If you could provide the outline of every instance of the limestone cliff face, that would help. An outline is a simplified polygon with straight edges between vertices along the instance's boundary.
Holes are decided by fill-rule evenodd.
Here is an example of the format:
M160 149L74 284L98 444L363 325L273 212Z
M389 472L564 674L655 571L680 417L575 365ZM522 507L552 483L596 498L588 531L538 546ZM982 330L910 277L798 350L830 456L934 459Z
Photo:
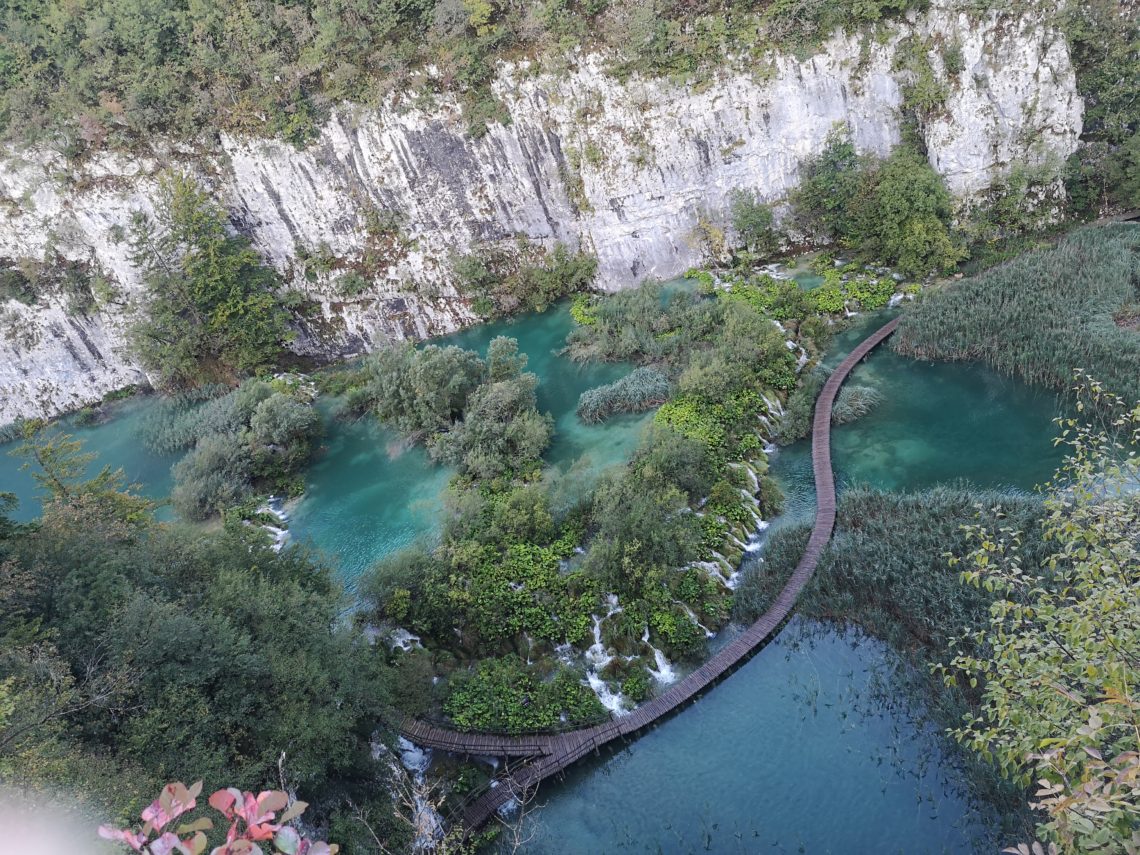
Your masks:
M560 240L598 255L600 288L619 289L649 277L673 277L701 260L690 236L699 216L723 220L730 190L745 186L776 202L797 184L799 161L817 150L835 123L848 122L860 150L884 155L899 139L901 92L908 72L895 70L896 45L904 37L960 46L962 70L951 77L935 47L927 58L949 93L942 112L923 127L931 162L962 200L983 191L1014 162L1064 158L1076 148L1083 111L1064 39L1033 20L973 19L943 6L904 24L883 44L837 36L809 60L776 54L744 73L726 73L698 90L636 77L620 82L606 75L603 57L581 56L559 75L537 74L524 65L504 66L495 87L511 118L476 140L467 136L460 106L446 98L426 108L401 100L377 110L340 109L305 151L277 142L223 138L215 151L190 157L171 148L161 161L107 157L75 174L46 153L12 153L0 167L0 258L43 258L48 251L91 263L117 284L120 294L84 316L69 312L63 297L42 298L33 305L0 302L0 424L21 415L49 415L96 400L110 389L145 380L124 349L124 333L140 283L121 232L133 210L151 210L158 170L173 164L198 172L229 209L234 223L290 282L320 308L303 324L297 350L331 355L370 349L387 340L447 333L475 319L451 283L449 257L483 242L513 243L520 235L545 246ZM366 257L369 288L344 297L335 267L359 266ZM398 222L398 234L375 227L379 217Z

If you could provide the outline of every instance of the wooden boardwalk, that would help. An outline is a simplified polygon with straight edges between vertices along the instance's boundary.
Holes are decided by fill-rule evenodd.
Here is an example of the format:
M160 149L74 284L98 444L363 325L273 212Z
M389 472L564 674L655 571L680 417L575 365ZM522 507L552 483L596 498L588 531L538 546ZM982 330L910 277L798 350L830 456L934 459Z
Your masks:
M835 397L846 378L859 362L896 330L900 319L894 319L863 341L837 366L824 385L817 400L812 429L812 456L817 505L813 529L804 553L788 581L768 610L727 646L665 692L628 714L598 725L562 733L509 736L451 731L416 719L406 719L400 727L400 734L420 745L463 754L530 758L530 762L513 773L512 785L491 786L464 804L461 820L468 832L482 827L515 793L529 791L543 780L558 773L591 752L616 739L631 736L689 701L746 659L774 633L789 616L801 592L810 579L833 530L836 514L836 497L830 452L830 420Z

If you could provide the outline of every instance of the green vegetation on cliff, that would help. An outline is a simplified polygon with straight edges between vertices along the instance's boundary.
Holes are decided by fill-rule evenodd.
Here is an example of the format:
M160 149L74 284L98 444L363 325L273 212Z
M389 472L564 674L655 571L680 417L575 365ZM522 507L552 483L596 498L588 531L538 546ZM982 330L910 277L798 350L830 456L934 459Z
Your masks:
M181 173L169 173L161 180L154 220L137 211L133 217L130 237L133 262L143 270L146 292L132 338L138 356L162 386L179 388L211 381L230 381L274 365L290 336L288 314L274 292L281 283L276 271L263 263L246 238L230 234L224 211L195 180Z
M837 28L853 31L926 4L921 0L868 0L858 4L777 2L766 4L704 0L589 0L534 3L518 0L407 0L379 3L308 0L266 5L258 0L192 2L153 0L16 0L0 7L0 130L10 137L32 140L62 131L65 150L74 154L108 145L134 145L162 131L194 139L222 130L280 137L299 144L309 140L332 104L346 100L365 104L409 87L427 96L442 89L460 92L466 103L470 127L477 133L500 114L490 88L497 60L539 55L555 60L577 46L610 48L616 72L642 71L686 80L714 72L732 53L762 56L771 45L800 47L821 42ZM439 69L436 76L422 74L428 63Z

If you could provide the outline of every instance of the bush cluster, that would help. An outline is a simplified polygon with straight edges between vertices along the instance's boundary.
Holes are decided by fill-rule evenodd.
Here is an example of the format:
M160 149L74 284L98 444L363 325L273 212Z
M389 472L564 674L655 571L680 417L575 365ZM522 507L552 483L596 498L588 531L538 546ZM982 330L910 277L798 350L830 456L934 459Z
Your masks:
M848 130L841 127L830 134L823 150L802 165L803 178L792 198L796 218L803 228L856 251L866 259L888 264L910 277L951 270L965 256L951 232L952 208L950 196L940 177L911 143L900 144L884 161L857 154Z
M221 391L215 386L167 399L157 405L143 426L143 442L152 450L165 453L187 450L187 454L173 466L174 485L170 500L186 519L199 520L223 513L260 493L294 494L300 489L297 476L310 457L323 429L319 414L298 382L249 380L234 390L209 399Z
M573 253L560 242L549 253L523 240L515 250L487 247L473 254L459 257L453 261L457 290L472 301L473 309L484 318L507 316L526 311L543 311L559 299L588 289L592 283L597 269L597 259L584 253Z
M393 827L387 763L372 760L371 735L386 712L391 669L360 631L343 620L346 595L329 570L298 549L274 553L262 532L250 527L223 529L155 523L149 503L126 493L115 475L82 481L87 462L70 439L34 437L36 471L50 487L41 517L34 526L9 526L0 512L0 737L0 772L33 788L80 793L87 807L109 817L136 813L167 780L204 780L207 791L228 785L257 792L285 777L312 805L308 817L322 826L352 801L379 818L373 829L386 845L400 850L408 841Z
M518 353L517 340L500 336L490 342L486 360L473 352L454 346L427 345L421 349L410 343L389 346L370 356L359 373L347 378L347 407L356 412L370 411L411 438L424 442L433 458L456 465L462 473L481 480L534 470L549 441L553 430L551 416L536 411L537 376L524 371L527 357Z
M459 729L517 732L578 726L604 718L606 711L596 696L574 671L564 668L557 671L552 678L544 679L516 657L482 660L470 673L453 677L451 691L444 710Z

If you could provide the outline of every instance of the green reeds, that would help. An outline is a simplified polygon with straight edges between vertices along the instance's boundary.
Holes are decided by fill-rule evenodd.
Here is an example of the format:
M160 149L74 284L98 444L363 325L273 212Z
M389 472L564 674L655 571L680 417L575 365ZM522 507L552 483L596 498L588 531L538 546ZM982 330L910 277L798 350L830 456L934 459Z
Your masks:
M1074 370L1080 368L1129 401L1140 400L1140 333L1117 324L1115 318L1121 310L1140 301L1140 226L1119 223L1077 230L1054 248L1029 252L1005 264L952 286L925 294L905 316L892 343L898 353L921 359L982 360L1003 373L1020 376L1029 382L1059 389L1070 385Z
M577 408L577 416L587 424L599 423L616 413L639 412L664 403L668 399L671 387L669 380L662 372L652 368L638 368L613 383L589 389L580 396Z

